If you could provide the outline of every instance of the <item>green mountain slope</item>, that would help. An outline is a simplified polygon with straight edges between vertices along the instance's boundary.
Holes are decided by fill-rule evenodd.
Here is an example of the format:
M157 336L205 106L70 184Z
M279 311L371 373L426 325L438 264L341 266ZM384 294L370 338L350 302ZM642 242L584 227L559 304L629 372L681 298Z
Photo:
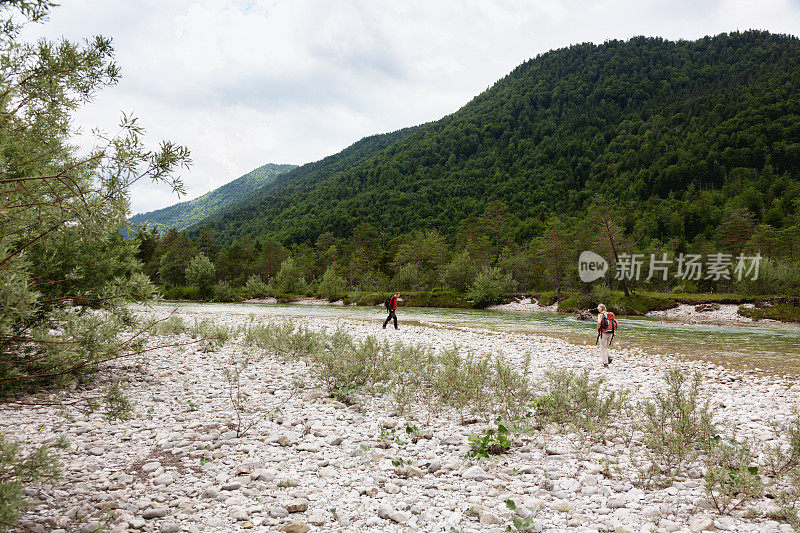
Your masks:
M204 195L193 200L183 202L158 210L133 216L128 222L133 225L145 225L151 228L156 227L162 232L171 228L182 230L239 200L252 194L261 187L273 181L282 174L295 168L297 165L281 164L266 164Z
M542 231L541 221L554 214L584 215L593 195L600 193L616 199L627 215L625 230L643 242L690 242L698 236L712 237L727 211L746 208L756 221L780 228L799 213L800 183L800 40L794 37L751 31L677 42L641 37L599 45L583 44L555 50L529 60L453 114L400 135L392 142L338 160L336 166L319 163L313 173L297 169L242 201L220 211L193 227L212 226L221 244L245 236L272 236L285 243L312 242L325 231L347 238L359 223L370 223L392 237L423 228L435 228L452 235L461 219L482 213L490 202L502 202L519 222L515 240L521 241Z
M230 242L242 236L258 237L270 231L266 226L271 213L286 209L291 210L294 202L303 200L316 185L353 167L379 153L396 142L414 133L420 127L411 127L389 133L370 136L362 139L338 153L324 158L319 161L303 165L283 174L267 186L194 225L190 230L194 234L198 233L201 227L208 226L219 230L220 234L215 234L215 238L222 242ZM269 211L262 211L267 204Z

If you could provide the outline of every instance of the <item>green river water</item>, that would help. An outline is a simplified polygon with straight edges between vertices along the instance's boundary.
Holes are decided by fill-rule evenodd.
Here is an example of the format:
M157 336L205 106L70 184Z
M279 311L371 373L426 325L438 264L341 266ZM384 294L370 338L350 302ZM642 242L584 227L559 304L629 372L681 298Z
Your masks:
M680 321L638 317L618 317L619 328L613 345L622 348L639 348L648 353L673 355L693 359L697 358L739 369L755 369L800 377L800 326L792 324L769 323L687 324ZM419 324L435 328L462 328L470 330L494 330L548 336L580 345L595 343L594 324L577 320L571 315L554 313L486 310L476 310L402 307L397 313L401 324ZM330 317L333 324L338 317L380 324L385 316L383 308L327 305L273 304L239 303L235 304L182 303L159 305L165 308L180 306L191 312L205 314L224 313L259 316L275 318L298 316Z

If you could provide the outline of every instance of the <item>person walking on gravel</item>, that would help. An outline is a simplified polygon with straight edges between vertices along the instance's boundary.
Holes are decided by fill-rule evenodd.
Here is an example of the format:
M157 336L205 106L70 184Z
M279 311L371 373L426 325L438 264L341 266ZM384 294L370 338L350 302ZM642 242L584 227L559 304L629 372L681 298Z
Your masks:
M614 314L609 312L604 304L599 303L597 307L598 314L597 323L598 341L600 346L601 358L601 362L604 367L608 367L613 360L609 353L609 347L616 328L616 320Z
M401 293L395 293L386 299L385 306L389 314L383 324L383 329L385 329L390 319L393 319L395 329L398 329L398 326L396 314L397 304L397 300Z

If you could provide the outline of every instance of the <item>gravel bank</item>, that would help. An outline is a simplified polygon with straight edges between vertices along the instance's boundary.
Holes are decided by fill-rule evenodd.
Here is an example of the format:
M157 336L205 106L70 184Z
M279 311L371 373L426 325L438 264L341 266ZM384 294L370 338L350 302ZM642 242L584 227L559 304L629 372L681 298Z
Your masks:
M739 305L731 304L714 304L708 305L680 304L676 307L668 310L660 311L654 311L647 313L647 316L662 317L672 319L683 320L689 323L701 323L708 322L712 323L741 322L752 322L751 318L739 315L738 312ZM743 304L747 307L753 307L753 304Z
M267 356L242 375L241 390L249 411L243 414L244 425L252 425L245 436L237 436L237 423L223 371L232 356L239 356L251 349L229 343L217 352L204 352L199 345L160 349L141 361L130 360L105 370L91 389L79 387L70 393L75 399L95 395L115 376L127 380L126 392L135 405L135 417L125 422L107 422L99 412L88 416L69 408L70 419L53 406L3 405L0 409L0 430L31 445L65 435L73 446L61 455L66 470L62 482L27 492L32 503L20 522L31 530L96 532L103 525L114 531L410 531L451 532L504 531L513 518L504 501L515 500L518 514L532 518L536 531L698 531L716 529L730 531L792 531L787 525L741 513L722 518L709 508L698 472L666 489L644 491L634 485L638 444L628 445L622 437L585 447L575 435L542 430L520 440L511 452L491 461L464 461L468 436L485 428L485 421L461 426L455 413L420 414L415 420L394 414L388 397L363 396L356 407L329 399L309 375L306 363ZM520 366L527 352L533 355L530 371L534 378L553 366L586 369L632 391L633 398L644 398L662 386L661 375L670 366L703 371L705 391L719 420L735 426L738 435L767 442L774 438L770 422L785 421L800 404L800 386L780 377L756 373L739 373L706 363L682 361L632 350L615 350L612 368L600 368L597 347L580 347L549 338L470 327L444 328L401 324L401 330L381 330L376 321L305 316L297 321L318 330L344 327L357 337L375 336L444 348L455 344L480 356L500 351ZM217 324L241 325L248 317L220 314L213 316ZM406 423L419 427L424 437L415 442L404 438ZM400 456L414 465L398 474L391 460ZM405 443L401 445L387 437L393 429ZM183 310L182 316L191 323L193 314Z

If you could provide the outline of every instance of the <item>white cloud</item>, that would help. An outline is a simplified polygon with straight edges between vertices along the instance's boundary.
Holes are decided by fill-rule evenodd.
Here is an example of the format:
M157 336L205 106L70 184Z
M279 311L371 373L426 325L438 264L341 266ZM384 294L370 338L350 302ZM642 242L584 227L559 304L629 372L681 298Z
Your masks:
M800 26L800 7L794 0L595 0L447 0L443 1L309 0L73 0L54 10L49 23L32 29L31 34L78 39L99 33L113 37L123 75L122 83L103 92L77 116L80 123L112 130L122 111L134 112L148 130L152 144L165 137L190 147L195 164L183 177L191 199L267 162L304 164L335 152L364 136L433 120L453 112L522 62L551 49L587 41L598 43L640 35L690 39L730 31L754 28L789 34ZM133 191L132 206L135 212L161 208L178 200L167 191L142 184Z

